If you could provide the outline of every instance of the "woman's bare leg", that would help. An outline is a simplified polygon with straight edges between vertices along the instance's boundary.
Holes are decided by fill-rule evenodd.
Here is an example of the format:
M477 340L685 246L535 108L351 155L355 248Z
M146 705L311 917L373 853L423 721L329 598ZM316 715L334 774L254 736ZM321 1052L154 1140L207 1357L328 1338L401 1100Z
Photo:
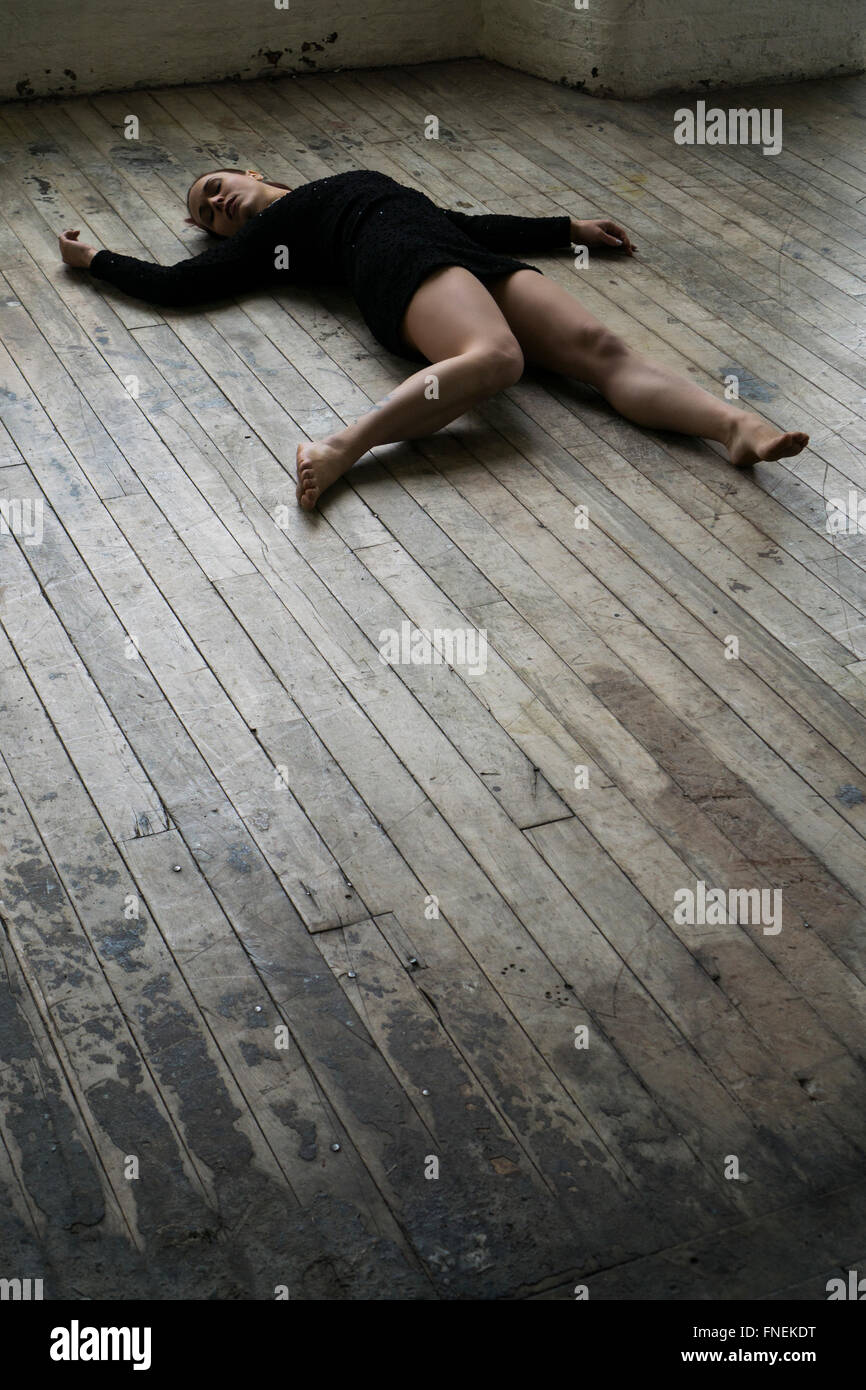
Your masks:
M297 446L297 499L304 510L313 508L322 492L347 470L371 447L431 434L520 377L524 365L520 347L493 298L477 278L461 267L446 267L433 272L415 292L401 325L408 340L431 362L399 385L354 424L325 439Z
M733 463L739 466L798 454L808 442L808 435L800 431L782 432L756 415L719 399L663 365L636 353L583 308L577 299L550 278L529 270L519 270L490 283L490 290L524 352L526 360L593 385L625 417L644 427L675 431L723 442Z

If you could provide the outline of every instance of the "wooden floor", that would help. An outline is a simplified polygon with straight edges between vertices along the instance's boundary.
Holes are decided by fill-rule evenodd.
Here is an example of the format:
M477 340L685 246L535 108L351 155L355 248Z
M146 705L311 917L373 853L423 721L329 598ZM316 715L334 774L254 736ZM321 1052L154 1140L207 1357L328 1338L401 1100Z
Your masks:
M674 144L673 100L603 103L480 60L7 106L0 111L0 486L9 506L44 499L43 539L2 527L2 1089L2 1276L44 1277L46 1297L306 1299L572 1298L579 1283L595 1298L825 1298L826 1279L865 1263L866 534L827 534L828 499L866 495L866 80L848 79L751 94L784 112L784 152ZM311 518L294 507L294 446L354 418L413 367L380 349L342 292L257 294L204 311L156 311L59 264L56 233L75 225L86 241L168 262L201 245L181 217L190 179L217 164L249 164L289 183L372 166L464 210L612 216L629 227L641 254L575 269L568 253L530 258L633 344L722 394L726 375L764 418L813 435L800 458L735 473L715 446L634 428L580 384L535 372L435 438L380 450ZM677 924L674 894L698 883L783 890L783 927ZM486 672L380 661L381 633L410 625L487 631ZM138 142L122 136L129 113L141 120ZM423 138L429 113L441 120L439 141Z

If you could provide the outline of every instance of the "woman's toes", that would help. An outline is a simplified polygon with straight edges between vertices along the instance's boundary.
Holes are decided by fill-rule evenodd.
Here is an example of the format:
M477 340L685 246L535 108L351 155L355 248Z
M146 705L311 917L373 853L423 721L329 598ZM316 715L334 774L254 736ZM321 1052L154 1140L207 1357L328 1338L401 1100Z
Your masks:
M767 422L749 416L741 423L729 447L731 462L736 466L748 466L759 461L775 461L798 454L809 442L809 435L802 431L780 432Z
M793 432L785 432L767 443L765 447L760 451L760 456L767 461L776 461L785 457L791 457L801 452L808 442L809 437L805 432L797 431Z
M308 441L299 445L296 454L296 470L298 482L297 496L299 504L305 509L310 510L315 506L320 497L350 466L350 462L333 447L323 442Z

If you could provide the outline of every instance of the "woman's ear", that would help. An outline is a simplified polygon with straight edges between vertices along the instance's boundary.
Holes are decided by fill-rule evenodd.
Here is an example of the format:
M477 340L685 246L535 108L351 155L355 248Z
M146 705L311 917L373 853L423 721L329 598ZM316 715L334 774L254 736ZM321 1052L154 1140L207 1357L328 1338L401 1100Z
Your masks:
M250 169L244 171L246 175L251 176L261 181L265 178L260 172Z

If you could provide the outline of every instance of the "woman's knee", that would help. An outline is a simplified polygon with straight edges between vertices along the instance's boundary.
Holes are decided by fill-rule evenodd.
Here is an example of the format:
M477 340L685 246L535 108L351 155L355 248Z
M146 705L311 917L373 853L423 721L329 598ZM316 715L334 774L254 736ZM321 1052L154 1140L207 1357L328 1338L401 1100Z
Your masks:
M516 338L512 335L503 335L494 339L485 340L469 350L481 383L492 394L515 384L522 376L525 364L522 350Z
M591 372L594 376L603 377L618 369L629 356L632 351L624 339L601 324L580 332L575 348L576 356L589 366Z

